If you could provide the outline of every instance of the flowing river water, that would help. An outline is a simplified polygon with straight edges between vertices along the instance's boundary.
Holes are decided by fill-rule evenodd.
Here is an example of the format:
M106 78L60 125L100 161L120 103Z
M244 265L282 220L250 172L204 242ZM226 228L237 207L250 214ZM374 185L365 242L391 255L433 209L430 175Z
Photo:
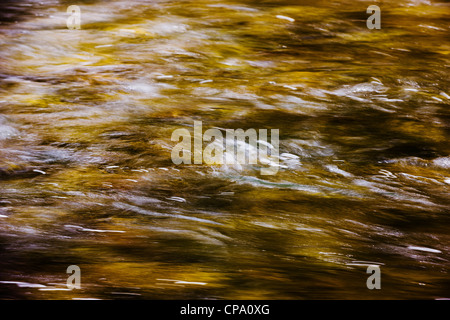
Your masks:
M0 299L429 299L450 298L450 77L450 2L442 0L356 1L291 0L101 1L30 0L26 1L2 1L0 32ZM192 128L195 120L207 128L280 129L279 172L263 176L255 166L173 164L171 133L178 128ZM76 264L81 270L81 289L67 290L67 266ZM381 8L381 30L366 27L367 7L374 4ZM81 10L81 30L66 27L68 5L78 5ZM378 265L381 272L381 289L367 289L368 265Z

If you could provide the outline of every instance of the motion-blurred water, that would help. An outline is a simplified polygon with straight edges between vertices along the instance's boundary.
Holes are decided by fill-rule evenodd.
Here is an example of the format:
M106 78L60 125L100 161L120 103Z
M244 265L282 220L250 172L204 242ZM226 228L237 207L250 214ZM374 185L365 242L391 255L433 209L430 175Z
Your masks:
M0 298L39 299L186 299L350 299L450 298L450 158L449 1L299 1L287 0L245 1L211 0L189 1L96 1L3 1L0 30ZM274 176L262 176L257 168L198 165L173 165L171 133L178 128L192 129L194 120L202 121L204 128L280 129L280 170ZM367 290L367 265L381 265L381 290ZM368 30L366 8L373 3L381 7L381 30ZM67 266L80 266L82 290L66 290ZM66 25L68 5L81 7L81 30L69 30Z

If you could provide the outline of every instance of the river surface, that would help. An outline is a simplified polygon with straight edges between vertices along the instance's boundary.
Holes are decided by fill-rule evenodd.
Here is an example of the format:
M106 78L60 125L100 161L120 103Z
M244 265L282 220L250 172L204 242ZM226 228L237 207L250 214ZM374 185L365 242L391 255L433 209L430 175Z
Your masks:
M0 299L450 299L450 25L449 1L348 1L240 0L152 1L68 1L45 0L39 1L2 1L0 35ZM207 128L280 129L279 171L273 175L262 175L256 165L173 164L171 132L182 127L191 131L195 120ZM381 7L381 30L366 27L367 7L373 3ZM81 268L81 289L68 290L66 268L72 264ZM67 29L68 5L78 5L81 10L81 29ZM368 265L379 265L382 289L367 289Z

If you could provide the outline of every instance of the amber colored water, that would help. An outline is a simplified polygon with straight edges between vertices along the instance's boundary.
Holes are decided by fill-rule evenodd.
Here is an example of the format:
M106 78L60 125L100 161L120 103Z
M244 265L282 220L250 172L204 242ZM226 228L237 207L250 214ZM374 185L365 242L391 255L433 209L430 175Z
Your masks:
M450 112L450 48L449 35L450 7L448 1L230 1L226 0L174 1L44 1L3 1L0 28L0 299L427 299L450 298ZM171 133L178 128L192 129L194 120L203 122L203 128L280 129L280 169L276 175L265 176L254 166L173 165ZM81 270L81 289L65 291L68 265L78 265ZM381 8L381 30L368 30L366 8L373 3ZM81 7L81 30L68 30L66 7L75 4ZM381 266L381 290L366 288L368 264Z

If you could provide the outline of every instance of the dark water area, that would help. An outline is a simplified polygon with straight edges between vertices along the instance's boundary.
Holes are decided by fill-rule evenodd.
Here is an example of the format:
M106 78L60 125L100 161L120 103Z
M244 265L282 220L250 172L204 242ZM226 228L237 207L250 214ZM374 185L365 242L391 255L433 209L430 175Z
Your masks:
M406 0L396 1L218 1L53 1L0 1L0 299L450 299L450 110L450 23L449 1ZM174 164L171 158L173 130L192 129L195 121L202 121L204 128L279 129L280 141L276 175L262 175L257 165ZM381 30L366 27L367 7L373 4L381 7ZM67 289L67 266L76 264L81 270L81 289ZM381 271L381 289L368 290L366 268L377 264ZM81 7L81 29L67 29L68 5Z

